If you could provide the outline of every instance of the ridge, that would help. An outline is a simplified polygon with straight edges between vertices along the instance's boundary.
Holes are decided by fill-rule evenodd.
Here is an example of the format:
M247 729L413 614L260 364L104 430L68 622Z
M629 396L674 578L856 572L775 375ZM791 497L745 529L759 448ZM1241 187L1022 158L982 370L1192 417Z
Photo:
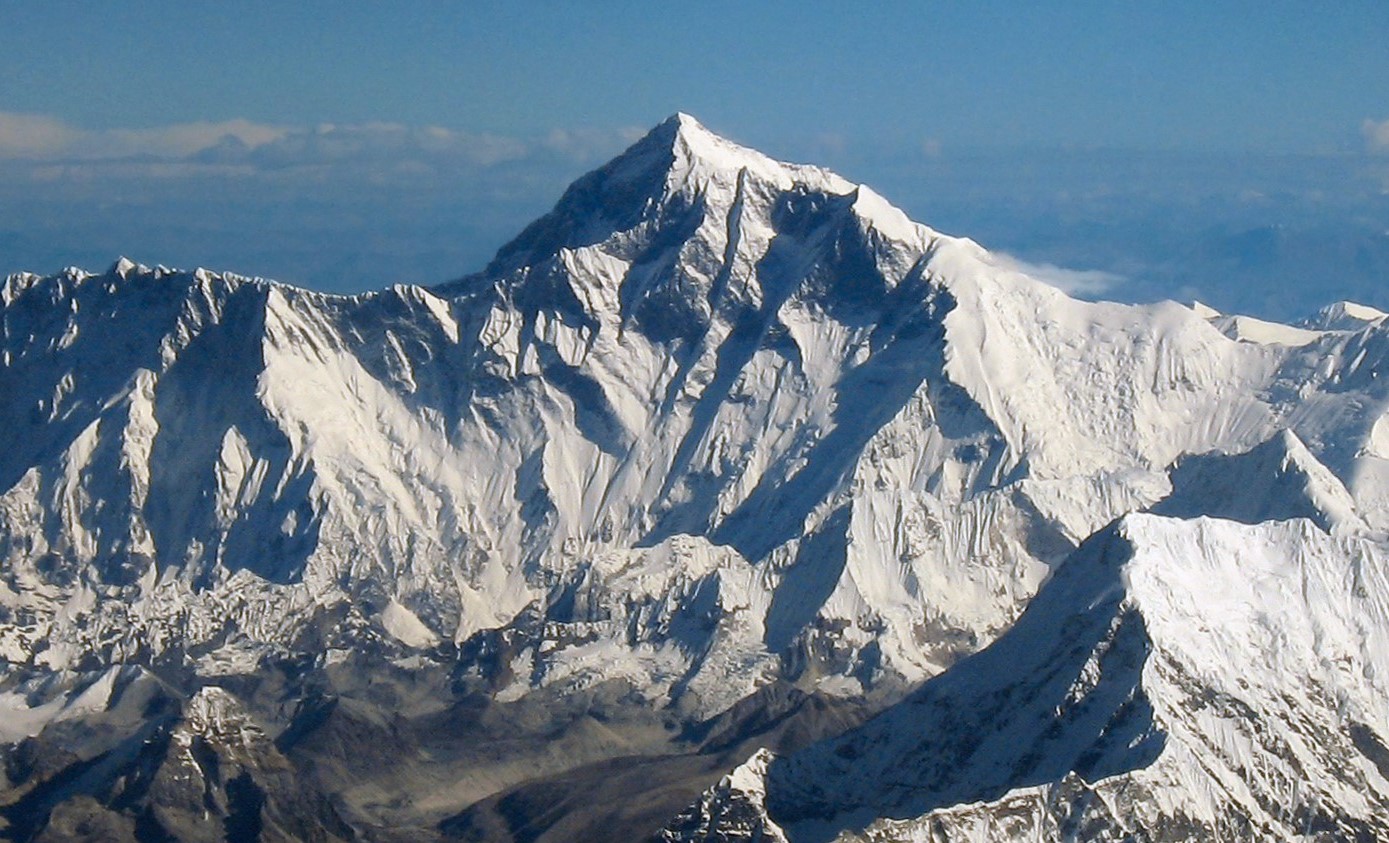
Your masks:
M1188 456L1179 461L1171 472L1172 493L1152 508L1153 513L1181 518L1214 517L1250 524L1306 517L1331 534L1365 534L1368 529L1357 513L1354 499L1341 480L1313 455L1294 431L1286 428L1254 447L1240 454L1214 453Z
M1315 314L1298 324L1302 327L1318 330L1358 331L1370 325L1382 322L1389 314L1371 306L1347 300L1342 300L1322 307Z
M1007 788L1087 788L1111 772L1130 782L1152 760L1165 810L1208 792L1189 755L1219 763L1227 781L1289 769L1311 770L1334 820L1359 821L1355 795L1380 782L1367 752L1389 735L1381 642L1389 626L1383 554L1359 529L1389 520L1389 332L1331 330L1300 346L1264 323L1235 322L1233 338L1197 308L1076 301L966 239L934 235L865 186L743 148L678 112L611 162L580 179L457 297L407 286L347 297L118 261L106 275L13 276L0 295L0 425L11 437L0 457L0 667L10 719L38 739L23 753L53 761L1 786L72 782L119 718L136 756L212 785L192 790L190 821L203 817L204 797L230 802L222 769L270 794L298 793L289 776L349 807L364 829L427 823L487 797L511 818L535 819L518 786L563 813L606 800L533 789L555 777L618 770L603 793L675 801L679 789L654 795L648 761L699 745L718 750L688 783L690 796L763 746L691 819L741 822L767 795L798 811L796 782L778 778L801 747L914 695L947 703L903 708L879 745L845 740L819 759L851 786L808 804L924 811L995 798ZM168 676L170 708L219 759L189 766L139 754L152 715L101 673L124 664ZM39 791L22 809L0 811L37 829L51 802ZM409 798L422 781L458 781L429 806ZM93 795L120 822L133 822L143 802L111 800ZM1347 728L1306 676L1351 702ZM1196 743L1207 734L1258 754L1227 758ZM205 741L249 724L281 740ZM1282 832L1262 803L1238 802L1237 813ZM878 788L900 771L928 801ZM1253 782L1270 805L1290 792L1273 779ZM816 702L796 703L797 726L777 713L790 692ZM1313 747L1301 755L1260 739L1292 737ZM138 769L116 756L107 782ZM1222 823L1224 800L1196 819Z
M1007 633L862 726L788 756L755 756L732 778L708 790L662 836L666 840L788 839L792 840L1071 839L1083 827L1086 839L1116 839L1137 827L1153 839L1288 839L1314 825L1318 840L1383 838L1386 770L1379 756L1389 721L1381 701L1386 658L1373 633L1389 610L1381 547L1357 543L1352 563L1342 541L1296 523L1241 525L1207 519L1184 521L1131 513L1093 536L1066 561ZM1288 791L1287 769L1296 769L1298 788Z
M688 114L679 111L656 126L611 161L577 179L562 195L554 207L501 248L481 274L442 286L445 291L456 291L536 265L565 251L601 245L605 251L626 254L638 248L657 230L686 230L707 216L724 225L740 195L759 194L767 200L797 188L828 196L851 197L861 186L818 166L782 162L716 134ZM742 192L748 182L757 182L759 190Z

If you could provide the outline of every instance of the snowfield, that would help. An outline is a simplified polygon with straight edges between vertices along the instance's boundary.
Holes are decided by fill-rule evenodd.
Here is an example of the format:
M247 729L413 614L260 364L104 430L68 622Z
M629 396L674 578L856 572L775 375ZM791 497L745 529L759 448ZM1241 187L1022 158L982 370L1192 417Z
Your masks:
M708 721L773 682L883 710L866 724L783 756L760 749L666 825L667 840L1383 839L1389 835L1389 605L1383 544L1389 527L1389 342L1384 313L1343 301L1292 327L1170 302L1143 306L1082 302L1021 273L977 244L914 223L874 191L818 168L774 162L677 115L569 191L478 274L434 289L404 286L347 298L201 269L189 273L119 261L104 274L10 275L0 298L0 739L13 743L86 717L124 717L120 689L148 681L197 688L179 729L237 730L241 765L286 763L230 692L275 665L326 676L367 652L407 671L431 666L507 705L619 687L633 700L688 724ZM325 829L352 823L319 806Z

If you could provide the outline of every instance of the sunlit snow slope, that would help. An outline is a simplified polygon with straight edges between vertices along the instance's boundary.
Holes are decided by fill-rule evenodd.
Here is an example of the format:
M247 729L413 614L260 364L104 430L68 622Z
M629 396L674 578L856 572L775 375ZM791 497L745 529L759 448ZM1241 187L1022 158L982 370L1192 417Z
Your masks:
M1389 831L1389 567L1382 548L1357 539L1333 539L1306 520L1245 525L1205 518L1184 521L1133 514L1088 540L1045 586L1015 625L989 648L962 662L864 726L784 759L761 755L751 760L673 822L665 839L743 840L754 834L794 841L1207 840L1384 840Z
M152 269L122 260L104 274L11 275L0 296L0 653L7 675L0 696L11 732L39 731L120 665L176 666L204 679L248 674L269 660L298 659L322 666L362 648L446 665L486 682L499 700L613 680L695 716L713 715L776 677L830 694L891 700L994 641L1081 543L1126 513L1154 509L1141 526L1206 515L1246 522L1307 518L1347 542L1374 542L1389 525L1389 330L1374 310L1343 302L1294 330L1165 303L1140 307L1077 301L1010 268L976 244L915 224L873 191L818 168L777 163L677 114L608 165L582 178L477 275L446 285L339 298L227 274ZM1358 720L1382 737L1384 721Z

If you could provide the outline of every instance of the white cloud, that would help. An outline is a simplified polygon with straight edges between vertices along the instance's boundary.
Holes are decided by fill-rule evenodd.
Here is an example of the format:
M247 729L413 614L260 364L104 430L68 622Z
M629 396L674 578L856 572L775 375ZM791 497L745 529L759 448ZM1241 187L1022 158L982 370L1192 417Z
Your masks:
M1362 133L1369 151L1377 153L1389 153L1389 119L1378 121L1367 119L1362 122Z
M395 123L373 122L347 125L327 124L287 131L284 135L258 147L226 145L204 149L202 157L210 161L242 160L268 167L287 167L329 164L414 161L419 162L434 161L478 167L485 167L526 157L533 151L532 145L518 139L483 133L474 133L435 126L409 126Z
M1069 294L1085 296L1099 295L1118 286L1128 280L1124 275L1102 270L1079 270L1060 267L1050 263L1031 263L1005 253L991 252L997 264L1004 268L1016 271L1055 287Z
M292 130L282 127L255 123L244 118L219 122L199 122L144 129L118 129L101 132L88 133L84 138L87 154L91 157L122 157L146 155L177 158L186 157L220 144L232 142L241 144L248 148L256 148L283 139Z
M37 162L53 173L52 164L91 175L107 172L119 176L146 165L154 176L220 171L230 168L275 171L297 168L358 166L402 170L486 168L507 162L545 156L584 163L611 157L642 134L629 128L613 130L555 130L542 137L527 139L434 126L413 126L388 122L299 126L265 124L243 119L195 122L143 128L83 129L47 115L0 112L0 160Z
M0 112L0 158L41 158L59 154L73 143L81 134L57 119L42 115Z
M42 160L95 160L140 157L176 158L186 157L222 143L235 142L250 148L258 147L282 138L290 131L286 128L261 124L242 119L217 122L199 122L147 128L122 128L102 130L80 129L51 116L0 111L0 158Z
M586 159L602 156L609 157L639 139L646 134L646 129L625 127L615 130L591 129L552 129L539 144L547 150L553 153L577 159ZM614 148L615 141L618 145Z

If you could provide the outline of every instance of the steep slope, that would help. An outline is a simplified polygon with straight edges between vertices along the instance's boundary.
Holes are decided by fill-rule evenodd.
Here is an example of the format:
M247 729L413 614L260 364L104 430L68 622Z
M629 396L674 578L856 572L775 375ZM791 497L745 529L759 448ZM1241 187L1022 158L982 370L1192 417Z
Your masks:
M185 701L148 687L152 681L138 677L123 684L141 689L146 708L142 720L122 722L108 718L99 727L109 746L64 765L46 754L54 747L51 740L23 744L8 766L15 781L0 810L8 824L7 839L48 841L91 840L277 841L354 839L354 833L323 795L299 789L293 768L234 697L220 688L207 687Z
M1231 455L1217 453L1196 455L1181 459L1171 472L1172 493L1152 508L1155 513L1185 518L1207 516L1253 524L1268 521L1308 518L1328 533L1368 535L1369 530L1356 512L1354 500L1339 479L1315 458L1293 432L1286 430L1243 454Z
M776 162L676 114L608 165L582 178L478 274L432 290L403 286L355 297L328 296L231 274L153 269L122 260L104 274L12 275L0 290L0 424L11 435L0 457L0 679L15 737L86 718L80 696L118 666L151 668L184 697L212 684L228 689L272 733L302 737L290 763L312 765L385 724L410 731L429 721L472 739L488 732L471 714L483 701L510 711L548 711L557 700L597 695L622 736L581 712L572 763L537 746L562 716L529 715L512 759L490 766L460 751L391 771L324 763L323 788L356 800L344 809L358 825L438 822L477 798L622 754L678 754L696 747L682 736L772 683L883 706L1001 635L1059 563L1118 516L1156 506L1250 518L1312 516L1334 531L1369 535L1389 529L1389 396L1384 381L1389 329L1374 319L1348 329L1306 328L1293 343L1223 333L1204 315L1172 303L1139 307L1079 302L1018 272L977 245L915 224L871 190L817 168ZM1274 473L1273 493L1233 510L1194 454L1245 454L1246 493ZM400 793L433 774L459 777L418 804ZM320 723L309 700L347 700ZM1256 448L1287 429L1298 443Z
M6 419L20 442L1 466L9 604L28 619L7 634L9 658L59 668L119 661L136 652L202 661L202 671L242 671L269 652L305 652L372 637L407 649L459 643L537 611L570 645L529 647L529 684L582 680L605 638L642 616L628 672L653 695L687 694L701 712L715 712L787 665L862 681L924 677L1006 626L1055 558L1103 522L1163 494L1156 473L1182 452L1246 446L1268 434L1274 413L1252 391L1279 361L1272 351L1227 342L1185 308L1083 304L995 264L983 249L912 223L872 192L818 169L776 163L678 116L569 190L555 209L502 250L487 272L436 292L407 288L342 299L201 271L188 276L121 263L104 276L12 277L4 289ZM586 611L573 595L602 581L600 557L658 569L674 555L700 563L666 568L660 589L623 579L608 607L640 602L631 614ZM651 601L684 590L706 595L709 628L672 637L673 609Z
M1376 840L1389 833L1389 712L1383 679L1389 666L1389 580L1382 550L1366 541L1331 539L1304 520L1247 526L1207 519L1186 522L1135 514L1088 541L1057 573L1007 635L857 730L784 758L757 757L672 823L666 839L754 839L757 832L792 841L834 840L1237 839Z

